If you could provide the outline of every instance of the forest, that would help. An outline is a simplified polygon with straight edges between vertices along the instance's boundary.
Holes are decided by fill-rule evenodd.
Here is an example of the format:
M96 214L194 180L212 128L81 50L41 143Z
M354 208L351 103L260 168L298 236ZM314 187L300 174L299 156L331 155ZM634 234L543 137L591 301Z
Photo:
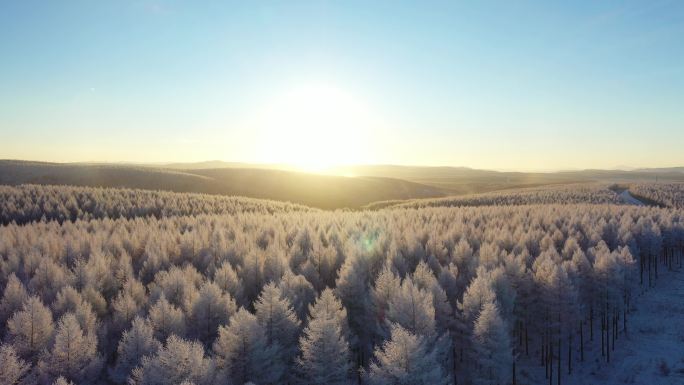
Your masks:
M566 385L576 369L593 359L609 364L629 332L638 294L659 289L658 282L669 279L668 271L681 269L684 252L683 187L677 184L641 184L630 186L630 191L668 207L628 205L607 185L579 184L473 196L415 201L374 210L319 210L282 202L222 196L108 188L24 185L0 188L0 380L3 385L28 384L195 384L294 384L417 384L525 384L524 371L535 367L549 385Z

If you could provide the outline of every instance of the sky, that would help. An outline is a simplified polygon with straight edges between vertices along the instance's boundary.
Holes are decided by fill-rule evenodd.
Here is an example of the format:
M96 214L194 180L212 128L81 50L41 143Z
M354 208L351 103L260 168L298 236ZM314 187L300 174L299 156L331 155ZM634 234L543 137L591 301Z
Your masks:
M0 158L66 162L187 162L213 160L265 163L287 163L313 169L329 165L367 163L456 166L510 170L548 170L595 168L684 166L684 1L414 1L103 1L7 1L0 1Z

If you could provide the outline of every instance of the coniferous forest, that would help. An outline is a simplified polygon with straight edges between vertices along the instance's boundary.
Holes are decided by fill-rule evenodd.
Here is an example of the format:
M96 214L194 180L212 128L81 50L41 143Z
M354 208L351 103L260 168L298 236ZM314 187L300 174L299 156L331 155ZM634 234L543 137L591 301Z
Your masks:
M524 384L524 372L537 371L548 385L572 383L573 372L591 360L609 364L630 332L630 317L639 307L638 295L658 289L682 265L684 253L684 213L681 209L681 185L639 184L630 192L663 203L659 206L626 204L610 185L573 185L463 198L420 201L368 211L326 211L275 201L138 190L26 185L0 188L0 337L0 377L2 384L265 384Z

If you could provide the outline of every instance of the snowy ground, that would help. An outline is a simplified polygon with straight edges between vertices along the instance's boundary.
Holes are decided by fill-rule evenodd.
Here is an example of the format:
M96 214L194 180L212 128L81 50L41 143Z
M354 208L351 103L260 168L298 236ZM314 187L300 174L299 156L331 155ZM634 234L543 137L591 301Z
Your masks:
M629 192L630 191L626 189L620 193L619 196L625 201L630 204L639 206L643 206L645 204L632 196Z
M572 376L567 376L567 364L563 365L562 385L602 385L625 384L664 385L684 384L684 271L665 272L657 282L657 287L645 292L636 299L636 308L628 319L628 336L620 335L609 364L601 359L600 343L591 345L584 363L575 362ZM543 369L536 360L530 359L522 363L518 384L549 384L544 378ZM556 385L555 377L552 384Z

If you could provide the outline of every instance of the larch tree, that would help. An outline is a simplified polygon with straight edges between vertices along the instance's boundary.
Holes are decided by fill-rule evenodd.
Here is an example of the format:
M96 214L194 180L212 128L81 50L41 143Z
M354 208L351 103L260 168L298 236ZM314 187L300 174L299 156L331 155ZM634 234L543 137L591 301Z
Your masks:
M7 324L8 334L13 345L19 354L28 359L36 360L38 353L47 348L53 335L54 329L52 314L48 308L44 306L42 302L38 297L32 296L27 299L22 306L22 310L15 313L9 320Z
M283 349L283 354L287 357L296 352L297 340L300 329L300 322L293 310L291 305L288 299L283 298L281 290L274 283L270 283L264 287L261 294L255 304L256 316L260 324L264 327L267 339L269 345L276 343Z
M0 347L0 382L4 385L12 385L27 384L25 380L31 368L31 365L19 357L13 347L9 344L2 344Z
M168 338L164 347L157 351L155 355L143 357L142 364L133 370L129 384L134 385L155 385L180 384L186 381L199 385L207 385L216 383L215 378L215 364L211 359L206 357L203 346L198 342L185 340L173 335Z
M430 268L425 262L421 261L412 275L413 282L422 290L431 292L433 301L433 306L435 310L435 318L437 330L441 334L446 333L453 325L453 310L449 302L445 291L440 285L437 279Z
M336 282L335 293L342 303L347 311L348 320L350 328L356 336L355 343L352 347L356 354L360 355L360 361L364 361L366 353L371 353L371 341L373 334L373 330L367 326L374 324L374 320L371 301L367 294L370 289L370 277L367 262L363 257L355 254L351 254L347 258L341 268Z
M304 331L299 343L301 354L297 361L297 368L298 376L302 384L322 385L329 384L338 385L349 384L351 369L349 345L345 337L345 330L348 334L346 312L339 301L334 296L332 290L326 289L316 303L310 307L310 318L307 326Z
M433 304L433 297L431 292L421 289L415 284L411 278L407 277L403 281L399 291L390 298L387 315L387 322L400 325L411 333L420 335L429 339L435 336L435 310Z
M392 270L390 264L385 264L376 279L371 294L371 299L374 311L376 326L379 334L384 337L389 337L389 329L386 320L388 310L390 301L399 291L401 286L401 280Z
M102 363L97 351L97 340L94 334L84 334L75 315L70 312L61 317L57 327L54 344L50 352L47 362L40 364L44 369L47 364L47 370L53 377L63 376L68 379L73 380L79 383L86 379L97 375L101 367Z
M152 355L158 351L161 347L161 343L154 338L154 332L152 327L143 318L137 317L132 321L132 327L124 332L119 342L117 350L117 357L115 366L111 372L111 376L114 381L118 383L125 383L132 370L140 364L143 356Z
M316 299L316 293L311 283L302 275L295 275L288 269L279 281L278 286L282 290L282 295L290 301L297 316L302 321L306 320L309 305Z
M474 382L478 384L488 385L493 384L503 384L508 383L510 370L513 360L507 328L500 315L496 302L489 302L484 304L481 311L476 320L473 333L473 343L475 351L476 369L477 375L473 376Z
M0 325L5 325L6 321L17 311L21 309L24 302L28 297L26 289L24 286L14 273L11 273L9 277L2 296L0 300Z
M220 287L225 292L229 293L231 297L235 299L236 303L243 306L247 305L244 300L243 289L243 285L235 270L228 261L225 261L214 273L213 279L214 283Z
M64 286L57 295L55 301L52 306L56 318L60 317L68 312L74 313L82 329L87 333L96 333L97 317L93 311L90 303L85 301L79 292L71 286Z
M182 311L174 306L166 300L165 296L162 294L155 304L149 309L148 318L156 339L163 342L171 335L175 335L179 337L185 337L186 331L186 326L185 317Z
M429 351L424 337L411 333L398 325L393 325L391 329L391 338L375 350L374 359L367 372L364 372L364 378L369 385L445 385L448 383L449 378L443 371L441 366L437 361L435 353Z
M277 384L281 382L285 373L285 369L280 354L280 347L277 343L269 345L264 328L257 320L256 316L241 308L231 319L228 326L220 326L219 335L213 346L218 372L218 376L229 383L241 384L250 381L260 384Z
M206 282L202 287L198 295L191 306L191 324L192 334L206 345L211 344L217 335L219 326L226 325L229 318L236 312L236 306L235 302L228 293L224 293L217 285L211 282Z
M74 385L74 383L73 382L68 380L64 377L63 376L59 376L52 384L53 385Z

